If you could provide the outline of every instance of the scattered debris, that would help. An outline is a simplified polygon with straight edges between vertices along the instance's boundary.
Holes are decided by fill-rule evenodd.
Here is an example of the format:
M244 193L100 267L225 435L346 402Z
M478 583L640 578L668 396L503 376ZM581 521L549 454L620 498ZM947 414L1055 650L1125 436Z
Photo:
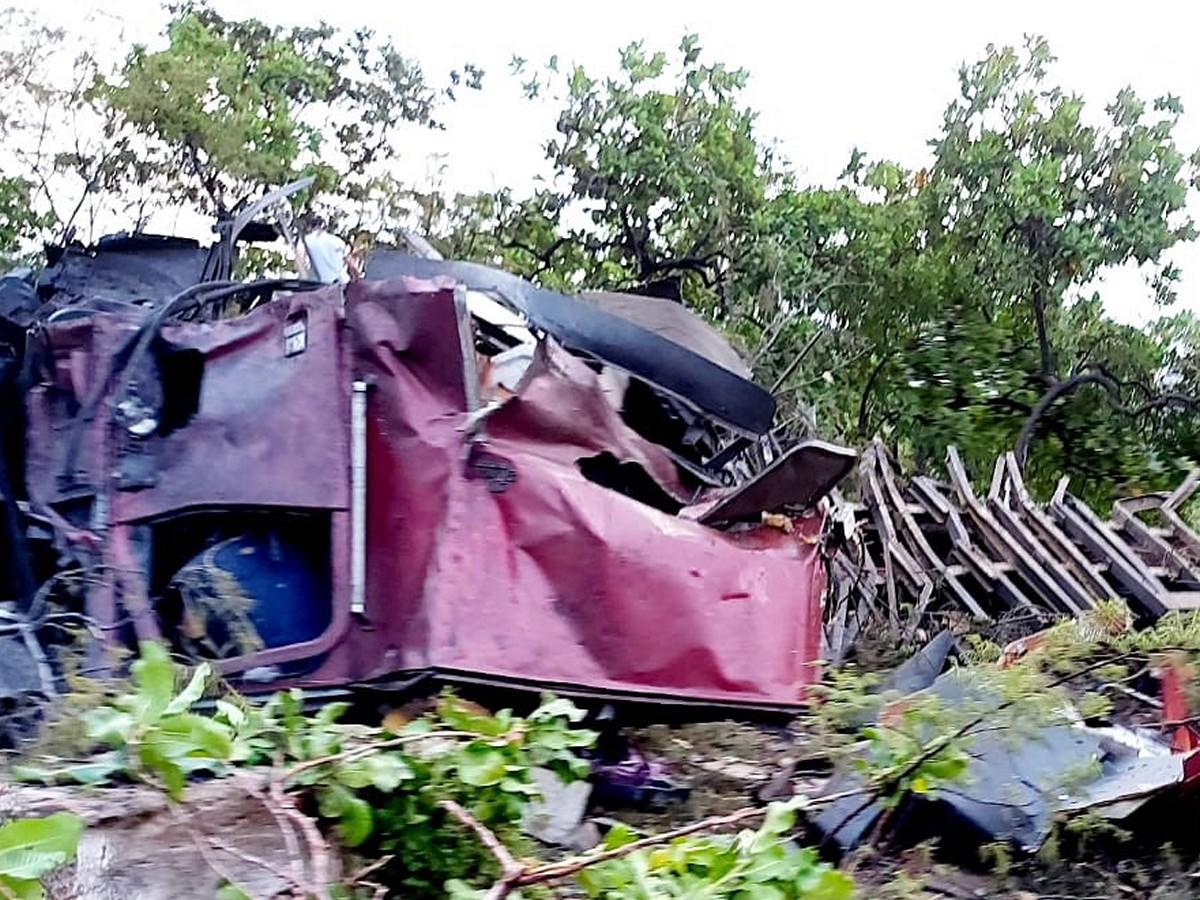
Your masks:
M527 808L522 826L527 834L546 844L579 851L590 849L599 842L599 834L594 824L585 822L584 817L592 790L588 781L578 781L565 784L556 773L544 768L537 768L531 771L533 781L540 793L540 798L532 801Z

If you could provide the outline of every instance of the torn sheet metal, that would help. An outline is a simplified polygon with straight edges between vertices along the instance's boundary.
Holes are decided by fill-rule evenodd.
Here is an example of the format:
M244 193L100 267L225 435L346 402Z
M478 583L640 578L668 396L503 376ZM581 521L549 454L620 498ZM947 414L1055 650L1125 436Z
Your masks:
M753 376L749 367L722 333L680 303L668 299L615 292L597 292L580 292L579 299L589 302L611 314L627 320L674 343L687 348L727 369L743 379L751 380Z
M1124 819L1161 794L1196 777L1197 755L1174 754L1166 744L1118 725L1099 727L1086 726L1073 709L1065 709L1057 722L1024 727L1019 722L999 730L983 727L963 741L962 748L971 758L966 777L961 783L941 784L922 796L911 795L904 800L893 824L914 842L930 837L972 846L996 840L1009 841L1028 853L1037 850L1050 834L1055 814L1087 811L1112 819ZM951 670L924 687L931 673L944 662L951 632L945 632L895 672L889 688L926 690L952 707L975 703L985 708L999 706L1002 698L974 680L968 670ZM828 840L846 851L864 841L884 811L882 804L854 796L833 803L816 815L815 824ZM858 774L845 770L831 779L822 792L833 794L862 787Z
M858 455L849 449L820 441L812 440L797 444L767 466L764 470L705 509L698 520L706 524L759 519L763 513L792 509L808 509L825 496L852 470L858 459Z
M432 283L402 278L279 295L246 315L210 323L166 325L142 362L127 372L130 343L143 318L107 313L49 324L40 335L36 353L37 384L26 400L30 416L29 490L33 506L64 517L96 542L100 576L88 595L88 614L108 628L131 615L139 635L172 637L172 619L161 590L178 570L251 515L269 529L292 515L320 524L332 578L322 634L250 654L218 657L218 668L248 689L339 685L420 673L680 701L794 708L818 676L824 572L819 553L822 515L794 516L792 531L753 525L729 534L664 511L696 496L667 451L624 424L605 375L544 339L511 395L485 408L460 289L445 279ZM350 495L350 390L356 382L365 385L366 510ZM657 506L600 482L597 459L670 500ZM365 583L357 601L349 588L360 564ZM238 580L247 585L273 571L267 567ZM367 540L351 539L361 514ZM125 401L137 401L137 416L125 415ZM698 370L689 354L680 376ZM726 379L737 377L702 359Z
M581 450L602 447L638 460L670 487L662 451L624 427L573 360L545 348L539 369L526 377L521 393L487 420L488 450L512 464L516 480L500 494L461 476L459 421L465 411L452 346L436 344L449 329L448 291L363 282L348 288L348 313L360 367L376 384L371 404L368 599L366 614L378 631L360 640L385 641L394 657L375 670L432 668L621 692L715 701L794 705L818 675L820 597L825 582L817 551L820 517L803 519L794 535L762 528L733 536L675 517L589 481L576 465ZM360 671L373 655L366 648L323 669L352 665Z
M93 307L98 303L114 308L156 307L181 291L202 281L209 250L190 239L153 235L131 235L119 234L103 237L93 247L73 244L57 249L56 258L38 277L37 288L41 297L52 301L42 314L75 307Z
M750 435L761 435L771 428L776 403L769 392L693 350L585 300L541 289L511 274L477 264L426 259L392 251L376 251L367 262L367 278L373 280L405 276L428 279L449 279L468 288L493 295L524 315L530 324L549 333L570 350L581 351L642 379L701 410L731 428Z

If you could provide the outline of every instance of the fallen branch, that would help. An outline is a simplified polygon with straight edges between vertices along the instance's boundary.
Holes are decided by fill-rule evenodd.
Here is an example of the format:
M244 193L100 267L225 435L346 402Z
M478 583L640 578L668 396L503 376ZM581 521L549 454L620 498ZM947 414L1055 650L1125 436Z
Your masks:
M328 844L321 834L316 822L300 811L293 796L285 792L284 787L285 774L272 780L268 796L287 819L294 823L299 833L305 841L308 857L311 861L313 889L310 893L322 900L328 900L328 886L331 882Z
M501 868L501 876L488 891L483 900L501 900L515 890L521 877L526 871L525 866L516 860L495 834L458 803L452 800L444 800L438 803L461 823L472 831L498 862Z
M868 787L866 799L825 836L824 841L831 840L850 822L871 807L882 793L899 785L926 763L957 741L974 733L990 717L1015 705L1022 698L1014 697L1000 703L970 720L950 734L936 738L928 743L916 757L897 772L880 779ZM1117 656L1094 662L1078 670L1052 680L1042 688L1043 692L1052 690L1098 669L1115 664L1129 658L1140 655L1141 651L1123 652Z
M241 850L211 836L204 834L204 839L212 849L225 853L251 865L257 866L274 875L297 890L297 893L303 894L304 887L302 882L296 880L291 873L284 870L267 860Z
M485 895L485 900L502 900L517 888L556 881L574 875L586 868L629 855L643 849L664 844L697 833L740 824L765 816L770 808L766 806L747 807L728 814L706 818L679 828L643 838L619 847L583 855L539 867L529 868L516 860L495 834L454 801L446 799L439 804L466 826L471 829L500 864L502 874ZM820 806L863 794L866 789L855 789L805 800L802 809Z
M248 793L257 798L274 820L282 837L289 857L294 879L301 883L304 877L303 862L300 853L298 840L290 820L270 799L265 791L257 784L252 784L246 779Z
M237 880L214 855L201 836L191 825L178 807L171 805L169 808L177 824L188 836L204 863L224 882L238 889L243 893L247 893ZM288 878L288 883L293 884L292 879Z
M283 774L282 780L286 781L305 771L324 765L355 760L379 752L412 743L433 739L478 739L483 736L474 733L454 730L445 730L408 735L349 749L338 753L315 759L302 762L292 767Z
M381 869L393 861L395 858L394 854L388 854L376 860L365 866L355 873L342 880L342 884L351 885L363 882L367 875L371 874Z

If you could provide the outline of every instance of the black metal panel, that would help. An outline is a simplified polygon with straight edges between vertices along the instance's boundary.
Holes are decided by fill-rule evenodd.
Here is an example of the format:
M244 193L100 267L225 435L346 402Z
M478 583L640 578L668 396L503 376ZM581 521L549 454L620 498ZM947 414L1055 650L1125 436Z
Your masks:
M524 315L533 326L547 332L569 349L582 352L623 370L692 405L731 428L757 436L770 430L775 410L774 398L766 390L687 348L578 298L542 289L508 273L475 263L423 259L396 251L373 252L365 276L371 281L406 276L427 279L450 278L470 289L494 296Z

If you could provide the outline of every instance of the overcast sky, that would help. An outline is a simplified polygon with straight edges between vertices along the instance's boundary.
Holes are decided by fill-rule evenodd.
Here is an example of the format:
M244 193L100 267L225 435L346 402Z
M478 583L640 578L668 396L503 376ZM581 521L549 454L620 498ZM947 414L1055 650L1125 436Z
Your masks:
M389 35L435 79L467 60L487 69L484 93L466 97L442 114L449 127L443 134L413 136L408 162L417 176L433 170L428 154L439 153L448 188L459 189L528 185L542 168L539 143L548 133L547 113L523 101L506 72L514 53L539 64L552 55L602 71L613 68L618 47L643 38L651 49L672 49L685 31L698 32L707 54L751 72L748 100L760 113L760 127L807 182L830 183L842 169L853 146L915 166L926 160L926 140L937 130L942 110L955 91L957 66L980 56L988 43L1020 43L1024 33L1045 34L1059 60L1053 75L1068 89L1080 92L1096 112L1126 83L1146 97L1168 92L1182 96L1186 111L1179 136L1186 149L1200 144L1200 3L1022 0L999 3L937 2L775 3L752 0L610 0L606 3L458 0L454 2L367 2L363 0L214 0L221 13L295 25L324 19L344 27L370 26ZM130 39L152 41L165 19L155 0L108 0L102 5L70 0L39 12L73 23L98 10L122 21ZM1117 273L1099 287L1111 312L1124 320L1143 321L1156 315L1137 273ZM1200 247L1190 246L1174 254L1186 274L1180 303L1200 312Z

